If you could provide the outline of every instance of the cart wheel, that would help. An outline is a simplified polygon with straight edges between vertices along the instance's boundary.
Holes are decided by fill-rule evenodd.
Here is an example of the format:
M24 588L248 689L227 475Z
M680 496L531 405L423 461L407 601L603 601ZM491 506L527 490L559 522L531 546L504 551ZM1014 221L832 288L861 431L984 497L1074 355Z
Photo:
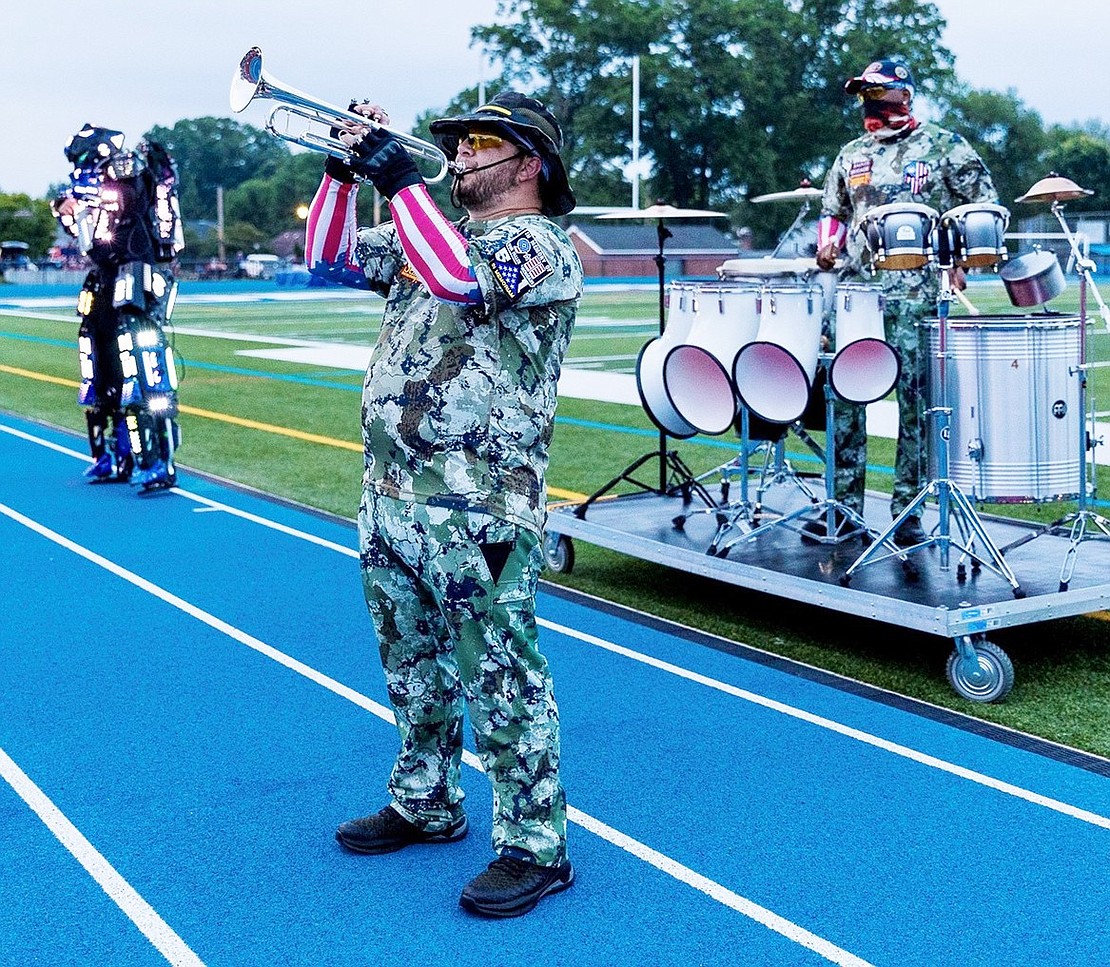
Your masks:
M946 672L949 683L960 696L975 702L1000 702L1008 695L1014 685L1014 672L1012 662L1003 649L986 639L971 643L975 658L965 658L957 646L948 658Z
M571 573L574 563L574 549L572 541L564 535L551 533L545 534L542 545L545 562L548 568L555 573Z
M686 520L685 516L680 515L673 518L672 523L674 529L678 531L684 531Z

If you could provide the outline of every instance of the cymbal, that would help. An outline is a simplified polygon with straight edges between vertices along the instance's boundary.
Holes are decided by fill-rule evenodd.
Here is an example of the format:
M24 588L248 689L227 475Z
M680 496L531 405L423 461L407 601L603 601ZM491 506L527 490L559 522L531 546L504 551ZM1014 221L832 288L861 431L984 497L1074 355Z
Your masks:
M1070 179L1063 177L1051 172L1048 176L1035 183L1026 193L1014 200L1020 203L1055 202L1073 200L1095 194L1092 190L1082 188Z
M804 186L790 190L764 194L751 199L752 203L760 203L778 201L796 200L808 198L820 197L823 193L821 189L808 186Z
M690 209L682 209L666 204L656 204L644 209L627 209L610 212L606 214L598 215L598 219L665 219L727 217L726 213L706 210Z

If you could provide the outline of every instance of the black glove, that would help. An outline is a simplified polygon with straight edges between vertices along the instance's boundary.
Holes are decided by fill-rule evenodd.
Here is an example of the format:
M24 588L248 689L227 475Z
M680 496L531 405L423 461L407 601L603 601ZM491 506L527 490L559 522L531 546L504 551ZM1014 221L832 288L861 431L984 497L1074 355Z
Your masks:
M402 144L391 132L379 128L370 131L352 146L351 168L361 177L369 179L384 197L391 199L403 188L424 182L415 163Z

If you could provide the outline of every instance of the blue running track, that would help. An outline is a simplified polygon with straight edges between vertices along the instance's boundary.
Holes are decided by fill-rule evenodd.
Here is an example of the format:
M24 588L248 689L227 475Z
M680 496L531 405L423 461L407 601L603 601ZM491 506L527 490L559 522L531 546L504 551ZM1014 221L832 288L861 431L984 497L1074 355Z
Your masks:
M474 920L457 907L458 892L489 860L490 794L470 755L465 776L472 835L459 844L418 847L380 858L346 855L332 839L338 822L379 808L396 741L359 584L353 526L184 472L180 490L141 496L124 486L85 484L83 440L0 414L0 965L465 965L474 967L568 965L876 965L933 967L1110 964L1110 774L1106 764L549 587L541 594L542 644L553 665L560 706L576 885L517 921Z

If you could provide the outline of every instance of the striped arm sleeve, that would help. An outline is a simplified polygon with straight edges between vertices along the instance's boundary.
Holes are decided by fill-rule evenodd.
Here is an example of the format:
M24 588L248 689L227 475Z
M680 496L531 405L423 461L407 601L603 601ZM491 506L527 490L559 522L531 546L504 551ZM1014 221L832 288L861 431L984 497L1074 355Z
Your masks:
M325 174L310 207L306 224L305 259L308 270L315 279L358 288L369 288L369 282L355 260L357 183L344 183Z
M825 215L818 220L817 237L817 247L819 251L830 242L835 242L838 247L843 247L846 234L846 226L833 216Z
M405 187L389 202L401 246L414 271L436 299L459 304L481 304L483 300L469 255L469 243L446 218L432 200L424 184Z

